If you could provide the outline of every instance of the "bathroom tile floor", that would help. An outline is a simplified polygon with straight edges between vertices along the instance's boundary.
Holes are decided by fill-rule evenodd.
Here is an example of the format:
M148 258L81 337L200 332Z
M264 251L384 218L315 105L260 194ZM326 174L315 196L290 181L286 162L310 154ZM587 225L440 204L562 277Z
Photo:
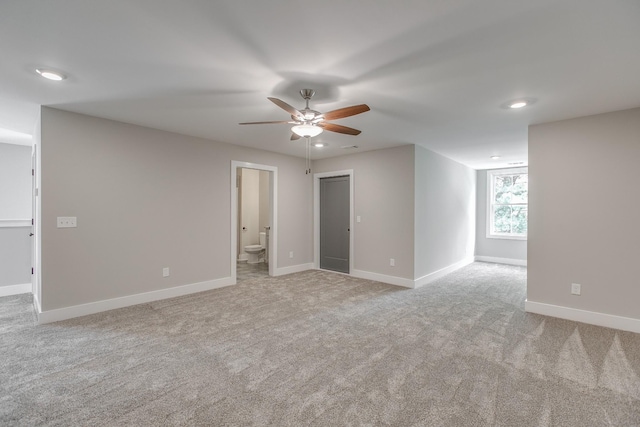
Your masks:
M237 282L249 279L269 276L268 264L263 262L255 264L242 263L238 262L237 265Z

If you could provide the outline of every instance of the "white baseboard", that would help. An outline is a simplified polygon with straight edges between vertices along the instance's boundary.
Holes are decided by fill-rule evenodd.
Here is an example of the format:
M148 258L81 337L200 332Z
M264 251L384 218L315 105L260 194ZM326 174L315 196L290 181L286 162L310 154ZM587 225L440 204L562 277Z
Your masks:
M0 286L0 297L28 293L32 292L32 283L27 283L23 284L4 286Z
M525 300L525 311L538 314L549 316L590 324L616 329L638 333L640 333L640 319L636 319L601 313L554 305Z
M314 269L314 263L305 263L287 267L277 268L274 271L274 276L280 276Z
M419 278L414 281L414 289L428 284L443 277L448 274L452 273L452 272L468 265L474 262L474 258L470 257L446 267L436 271L428 274Z
M487 262L519 266L527 266L527 260L516 259L506 258L495 257L481 256L475 256L475 261Z
M403 287L410 288L414 287L414 280L399 277L386 275L361 270L357 270L353 269L351 273L352 276L359 278L376 281Z
M232 279L228 277L226 278L218 279L143 293L110 299L58 309L44 311L37 313L39 324L49 323L106 311L159 300L181 296L228 286L233 284Z
M452 272L472 263L475 260L471 257L426 275L414 280L393 276L386 275L360 270L353 270L351 275L355 277L382 282L385 283L408 288L417 288L425 285L439 279Z

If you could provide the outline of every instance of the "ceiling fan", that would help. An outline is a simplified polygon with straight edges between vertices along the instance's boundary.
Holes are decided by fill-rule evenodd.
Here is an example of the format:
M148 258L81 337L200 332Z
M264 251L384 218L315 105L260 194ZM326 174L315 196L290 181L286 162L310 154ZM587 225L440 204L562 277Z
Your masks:
M279 121L273 121L251 122L239 123L240 125L263 124L293 124L291 140L296 140L302 137L309 138L319 135L324 130L350 135L357 135L362 132L356 129L332 123L330 121L339 119L363 113L371 110L366 104L362 104L343 108L323 113L309 108L309 102L316 92L311 89L301 89L300 94L306 101L306 105L304 109L298 110L280 99L272 97L268 97L268 99L291 115L291 120Z

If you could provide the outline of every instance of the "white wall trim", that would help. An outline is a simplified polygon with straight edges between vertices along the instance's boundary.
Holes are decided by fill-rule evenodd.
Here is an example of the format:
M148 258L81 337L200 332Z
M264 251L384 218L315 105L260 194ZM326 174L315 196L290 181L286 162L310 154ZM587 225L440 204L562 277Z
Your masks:
M519 266L527 266L527 260L518 259L504 258L497 257L481 256L475 256L475 261L487 262L494 263L505 264Z
M354 270L351 275L359 278L371 280L408 288L417 288L433 282L453 272L474 262L473 256L463 260L414 280L393 276L386 275L360 270Z
M27 293L32 293L32 285L30 282L25 284L21 284L5 286L0 286L0 297L15 295Z
M39 323L39 320L41 311L41 307L40 303L38 299L38 295L35 291L33 294L33 303L34 311L36 318L36 323Z
M41 273L42 269L42 243L41 234L42 224L41 187L42 183L41 172L41 151L39 148L41 141L41 107L38 111L37 125L37 129L40 129L37 133L37 139L34 139L32 151L32 168L34 172L32 183L32 216L34 223L32 230L34 234L32 243L31 264L34 269L31 280L34 297L34 303L36 307L36 315L38 316L41 311L42 289L42 277Z
M269 259L269 276L275 276L278 263L278 217L277 213L278 201L278 168L274 166L231 160L230 192L231 198L231 240L230 267L232 284L235 284L237 280L237 259L238 207L237 168L246 168L266 171L270 172L270 213L269 248L268 247Z
M409 288L414 288L414 280L393 276L386 275L360 270L353 270L351 274L354 277L370 280L372 280L393 285Z
M319 269L320 267L320 181L321 178L325 178L341 176L349 176L350 190L350 208L349 263L349 272L354 273L354 246L355 238L354 215L355 210L354 197L354 169L347 170L335 171L319 173L314 174L313 180L314 182L314 199L313 204L314 226L314 268Z
M25 227L31 227L31 219L0 219L0 228Z
M305 264L300 264L292 266L279 268L275 269L274 276L280 276L295 273L301 272L314 269L314 263L303 263Z
M450 265L434 272L428 274L417 279L415 279L413 288L417 288L426 285L435 281L453 272L474 262L474 257L469 257L458 262Z
M116 309L190 294L211 290L231 285L233 284L231 277L219 279L174 287L160 290L137 294L73 306L52 310L42 311L37 314L39 324L49 323Z
M631 318L583 310L567 307L548 304L525 300L525 311L528 312L570 320L605 327L633 332L640 333L640 319Z

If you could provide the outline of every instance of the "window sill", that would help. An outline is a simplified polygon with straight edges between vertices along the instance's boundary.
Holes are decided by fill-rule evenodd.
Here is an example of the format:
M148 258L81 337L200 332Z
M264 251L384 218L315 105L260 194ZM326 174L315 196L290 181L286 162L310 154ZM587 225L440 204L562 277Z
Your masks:
M527 240L527 236L512 236L498 235L488 234L487 233L486 238L490 239L509 240L514 240L525 241Z

